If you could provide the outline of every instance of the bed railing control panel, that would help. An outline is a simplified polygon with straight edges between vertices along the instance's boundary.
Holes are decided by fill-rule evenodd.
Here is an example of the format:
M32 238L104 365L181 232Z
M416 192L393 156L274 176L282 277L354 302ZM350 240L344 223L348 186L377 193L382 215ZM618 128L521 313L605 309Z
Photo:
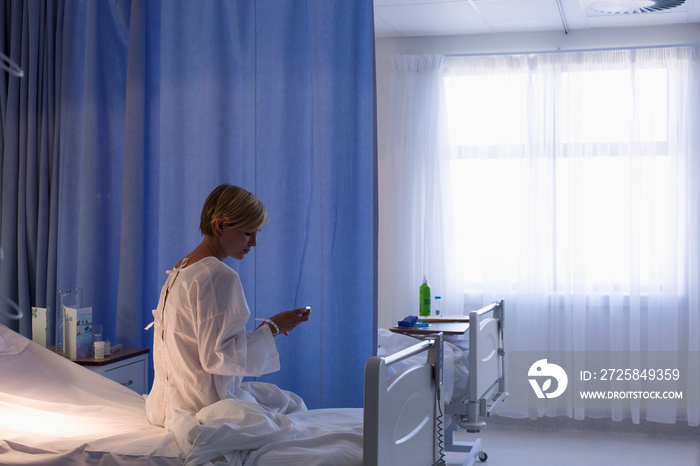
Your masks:
M439 333L431 336L429 339L433 339L433 345L430 349L428 355L428 363L432 365L434 370L438 400L442 399L442 393L444 381L444 370L443 366L444 358L443 333Z

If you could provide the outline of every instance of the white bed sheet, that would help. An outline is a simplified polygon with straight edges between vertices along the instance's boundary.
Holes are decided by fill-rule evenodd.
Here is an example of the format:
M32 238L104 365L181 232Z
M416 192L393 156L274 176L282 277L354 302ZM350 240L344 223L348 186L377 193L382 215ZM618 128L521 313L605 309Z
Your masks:
M288 415L273 413L254 403L236 400L223 400L203 409L194 416L186 411L177 412L173 419L173 431L180 447L187 455L187 466L197 466L210 464L225 465L294 465L317 466L325 465L362 466L363 443L363 409L321 409L295 412Z
M171 433L150 424L145 415L145 401L139 394L70 361L0 325L0 445L0 464L100 464L131 465L144 464L144 459L152 465L175 465L184 463L184 457Z
M362 465L363 409L329 409L302 411L287 415L270 413L256 404L226 399L196 413L179 412L172 432L150 425L145 414L145 399L134 392L62 357L0 325L0 464L26 465L53 465L60 464L83 465L107 464L112 465L257 465Z

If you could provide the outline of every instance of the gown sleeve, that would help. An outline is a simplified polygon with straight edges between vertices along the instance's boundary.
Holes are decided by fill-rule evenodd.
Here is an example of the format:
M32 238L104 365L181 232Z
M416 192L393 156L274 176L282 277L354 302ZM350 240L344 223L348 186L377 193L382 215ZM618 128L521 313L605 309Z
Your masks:
M279 355L270 329L266 324L253 332L246 332L245 327L250 315L240 280L237 273L221 263L222 267L214 272L209 279L193 284L195 289L191 290L191 295L194 299L199 357L203 369L208 373L229 376L260 376L280 369Z

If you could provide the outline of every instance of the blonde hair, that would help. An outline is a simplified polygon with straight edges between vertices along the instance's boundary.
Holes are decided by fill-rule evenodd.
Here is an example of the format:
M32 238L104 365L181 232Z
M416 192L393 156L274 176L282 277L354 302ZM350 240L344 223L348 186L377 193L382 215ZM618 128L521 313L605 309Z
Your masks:
M213 190L208 196L204 204L201 215L200 228L201 234L216 237L220 236L215 227L217 219L222 218L227 225L239 230L248 232L257 231L268 222L268 215L263 204L255 195L240 187L228 184L222 184Z

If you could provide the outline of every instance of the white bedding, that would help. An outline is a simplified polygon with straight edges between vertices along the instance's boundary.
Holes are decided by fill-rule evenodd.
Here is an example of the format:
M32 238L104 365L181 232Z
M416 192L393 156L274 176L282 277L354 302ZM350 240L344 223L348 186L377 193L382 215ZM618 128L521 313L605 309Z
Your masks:
M180 411L173 419L173 431L180 447L187 455L187 466L205 465L210 463L232 465L254 464L259 465L292 465L319 466L323 465L358 466L362 464L363 409L334 409L301 411L286 415L268 412L255 403L236 400L222 400L202 410L194 416L187 412Z
M143 463L145 456L152 465L168 465L183 464L184 457L170 432L153 426L146 420L144 399L137 393L76 364L40 346L5 327L0 325L0 464L89 464L139 465Z
M179 412L172 432L151 425L146 418L144 398L132 391L68 360L0 325L0 464L54 465L58 464L159 465L305 465L362 465L363 409L335 409L300 411L289 415L274 414L262 409L259 405L243 401L223 400L196 413Z

